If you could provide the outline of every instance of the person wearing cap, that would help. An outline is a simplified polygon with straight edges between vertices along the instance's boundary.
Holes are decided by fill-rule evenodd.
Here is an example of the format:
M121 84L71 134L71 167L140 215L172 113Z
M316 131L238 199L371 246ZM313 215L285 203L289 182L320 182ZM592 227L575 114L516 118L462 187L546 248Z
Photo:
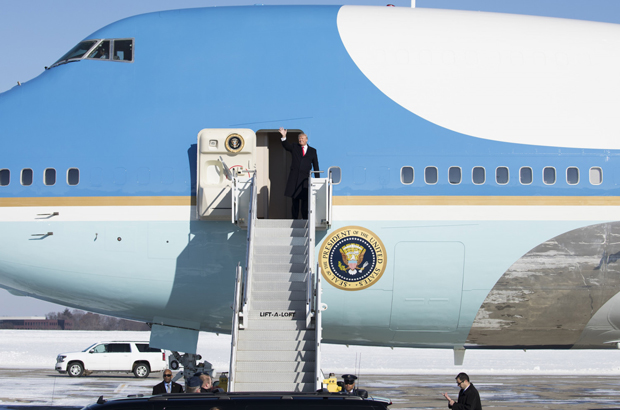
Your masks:
M355 375L347 374L342 376L344 381L344 385L343 389L339 394L348 395L352 395L359 396L363 398L368 398L368 393L366 390L355 388L355 381L357 378Z
M460 389L457 402L450 398L447 393L443 393L443 395L448 401L448 408L455 410L482 410L480 396L477 390L469 380L469 376L465 373L459 373L456 377L456 382Z
M166 369L163 374L163 378L164 380L160 383L154 386L152 393L153 395L167 393L183 393L183 387L179 384L173 381L172 380L172 373L170 369Z
M194 376L190 378L189 378L186 383L186 393L201 393L201 387L203 383L200 377L198 376Z
M354 375L348 374L342 376L344 383L343 389L341 393L343 394L350 395L356 395L355 390L355 380L358 378Z

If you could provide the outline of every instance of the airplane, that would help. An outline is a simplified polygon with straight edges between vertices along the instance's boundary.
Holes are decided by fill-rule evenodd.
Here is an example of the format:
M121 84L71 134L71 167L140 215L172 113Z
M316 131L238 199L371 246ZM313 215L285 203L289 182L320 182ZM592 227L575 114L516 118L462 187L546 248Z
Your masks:
M256 174L259 183L258 218L283 220L292 216L282 190L290 161L282 149L278 128L287 128L292 137L303 131L317 150L322 171L332 179L331 219L326 229L317 231L314 252L323 269L323 342L398 347L539 349L543 348L616 348L620 338L620 198L619 193L620 25L483 12L355 6L256 6L178 10L145 14L118 21L89 35L38 77L0 94L0 286L13 293L100 313L193 332L230 333L236 265L246 258L247 227L231 221L231 183L225 174ZM181 351L186 344L171 337L168 348ZM373 275L360 263L372 255Z

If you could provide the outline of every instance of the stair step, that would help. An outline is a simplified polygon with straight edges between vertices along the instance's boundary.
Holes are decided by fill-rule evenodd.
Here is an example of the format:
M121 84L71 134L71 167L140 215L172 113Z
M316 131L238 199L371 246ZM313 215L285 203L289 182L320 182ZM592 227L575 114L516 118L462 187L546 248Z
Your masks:
M305 301L288 301L268 300L264 301L256 300L250 300L250 309L255 310L266 312L296 311L305 311L306 304Z
M280 351L278 352L287 351L315 351L315 341L279 341L277 344L272 341L250 341L239 339L237 351Z
M238 372L258 372L281 373L314 372L315 364L314 360L310 362L306 361L282 361L276 362L242 361L237 358L236 371ZM260 356L263 352L255 352L256 356Z
M300 320L289 319L288 317L274 319L266 318L258 316L259 312L258 311L254 317L254 312L250 312L250 315L248 323L247 330L285 330L289 331L298 330L315 330L306 328L306 321L303 313L299 313L300 317ZM297 312L292 312L295 313L294 317L298 316Z
M307 264L307 255L304 254L294 255L286 253L282 254L261 254L254 251L253 261L253 265L260 264Z
M248 341L269 341L277 343L277 342L304 341L311 341L315 340L315 335L314 331L300 330L262 330L242 329L239 334L239 340Z
M289 272L294 273L305 273L308 266L304 263L253 263L253 271L259 273L285 273Z
M267 237L259 238L259 243L263 246L298 246L307 247L308 238L304 237L291 237L287 236L281 237L274 236L272 237Z
M273 373L258 371L256 372L237 372L235 375L235 384L240 383L255 383L259 382L266 383L312 383L314 380L314 376L312 373L300 372L291 372ZM271 385L271 390L275 390L280 391L280 386Z
M271 281L257 280L256 276L253 277L253 282L251 286L252 292L273 292L296 291L301 291L305 293L307 290L307 283L298 281L296 282L284 281Z
M315 388L315 383L278 383L276 387L271 383L256 383L252 382L242 383L235 382L235 392L268 392L276 390L280 391L293 392L314 392Z
M258 291L254 288L252 288L251 300L253 301L306 301L306 290L292 291Z
M250 320L248 321L249 325L246 329L259 330L306 330L306 309L300 310L290 310L277 312L250 310ZM299 324L291 324L291 322L303 322Z
M308 224L308 220L303 220L283 219L277 220L279 219L258 219L256 222L256 226L262 228L307 228Z
M255 283L262 282L266 282L271 283L275 282L286 283L303 283L305 286L305 281L308 275L304 272L283 272L261 271L257 271L255 270L252 275L252 287Z
M310 351L305 352L297 351L269 351L265 352L245 351L239 351L237 354L237 361L272 362L278 362L309 361L314 362L316 357L316 351Z
M254 247L254 255L282 255L286 254L295 255L306 255L307 247L302 245L270 245L266 246L261 244Z
M257 228L255 231L255 239L262 239L286 237L296 237L301 238L307 236L307 228Z

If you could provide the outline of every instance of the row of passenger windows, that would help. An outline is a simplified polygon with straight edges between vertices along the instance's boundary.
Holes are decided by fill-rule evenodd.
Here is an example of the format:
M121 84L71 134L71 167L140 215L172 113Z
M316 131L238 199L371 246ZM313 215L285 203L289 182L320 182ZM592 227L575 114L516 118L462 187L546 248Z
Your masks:
M43 177L43 182L45 185L52 186L56 184L57 180L57 173L55 168L48 168L44 170ZM68 168L66 176L66 181L68 185L73 186L78 185L80 180L80 171L76 168ZM22 186L29 186L33 184L34 176L33 169L26 168L21 170L20 181ZM0 186L9 186L11 179L11 172L7 169L0 169Z
M495 172L495 182L500 185L508 184L510 180L510 173L508 167L496 167ZM547 185L554 185L557 181L557 173L555 167L544 167L542 175L542 182ZM402 183L408 185L413 183L415 179L415 169L410 166L401 167L400 178ZM426 184L432 185L438 183L438 167L430 166L424 169L424 180ZM473 184L480 185L486 183L486 169L482 167L473 167L471 176ZM576 167L567 167L566 172L566 183L574 186L580 182L580 170ZM453 185L459 185L462 181L462 169L458 167L449 167L448 172L448 182ZM593 185L600 185L603 180L603 172L601 167L590 167L589 172L589 182ZM519 182L524 185L530 185L533 181L533 170L529 167L520 167L519 172ZM66 183L71 186L78 185L80 180L80 171L76 168L68 168L66 175ZM50 186L56 185L57 173L54 168L46 168L43 174L43 184ZM26 168L21 170L20 181L21 185L26 186L32 185L34 176L32 169ZM11 173L9 169L0 169L0 186L9 186L11 178ZM338 183L340 182L340 171L338 167Z
M473 184L480 185L485 184L487 179L485 167L478 166L472 168L471 177ZM500 166L495 169L495 182L500 185L505 185L509 183L510 179L510 172L508 167ZM555 167L544 167L542 174L542 182L547 185L554 185L557 181L557 172ZM453 185L457 185L461 183L463 178L463 172L461 168L456 166L448 168L448 182ZM425 183L430 185L437 184L439 179L438 174L438 168L433 166L429 166L424 169L424 179ZM531 167L521 167L519 170L519 182L524 185L530 185L534 180L534 173ZM409 166L405 166L401 168L400 177L402 183L408 185L413 183L415 179L415 172L413 167ZM570 185L577 185L580 181L580 171L578 167L568 167L566 170L566 183ZM603 180L603 170L599 167L591 167L589 170L589 182L593 185L600 185Z

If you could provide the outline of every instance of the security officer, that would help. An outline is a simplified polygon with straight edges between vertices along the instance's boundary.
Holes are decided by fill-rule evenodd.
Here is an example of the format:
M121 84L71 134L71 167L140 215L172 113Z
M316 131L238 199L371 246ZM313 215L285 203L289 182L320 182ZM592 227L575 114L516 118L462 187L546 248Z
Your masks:
M363 398L367 398L369 393L365 390L355 388L355 381L358 378L354 375L348 374L342 376L344 383L344 387L340 394L347 395L354 395L359 396Z

